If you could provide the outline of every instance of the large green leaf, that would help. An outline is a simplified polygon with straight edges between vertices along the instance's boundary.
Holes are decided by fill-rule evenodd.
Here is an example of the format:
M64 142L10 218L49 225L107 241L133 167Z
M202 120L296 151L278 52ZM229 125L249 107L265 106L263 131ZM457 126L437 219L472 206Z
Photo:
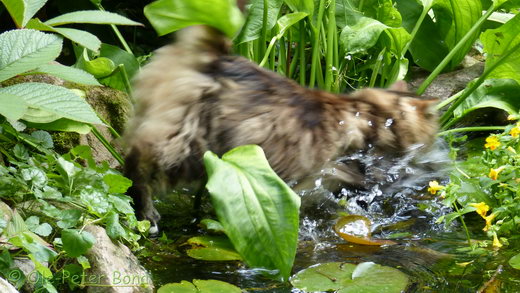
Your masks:
M86 31L76 29L68 28L54 27L46 24L42 22L38 19L31 19L27 25L28 28L37 29L37 30L53 32L60 34L66 38L70 40L83 46L84 47L96 52L100 49L101 42L96 36Z
M236 44L251 41L259 38L263 25L264 4L264 0L252 0L251 3L246 20L240 32L235 40ZM283 4L283 0L276 0L272 1L267 1L267 8L266 28L269 30L273 28L276 23L281 6Z
M336 18L337 24L342 30L340 37L340 41L344 46L346 53L351 54L360 52L364 52L374 46L377 42L382 32L387 29L401 27L401 15L390 0L377 1L375 0L366 1L352 0L337 1L336 10ZM386 39L391 42L394 39Z
M488 78L506 78L513 79L520 83L520 49L518 49L520 42L520 15L516 15L515 17L497 29L489 29L482 33L480 38L484 46L484 50L487 54L485 67L488 68L496 64L503 54L507 53L512 50L515 50L504 60L488 75Z
M283 16L279 19L277 21L278 32L279 39L283 36L287 29L288 29L292 26L300 21L305 18L308 14L304 12L296 12L294 13L290 13Z
M444 42L451 51L455 46L465 35L479 19L482 15L482 9L481 0L436 0L433 9L437 26L441 36L443 36ZM453 58L448 66L450 69L454 68L462 61L464 57L471 48L474 42L478 37L479 32L477 30L473 35Z
M402 52L408 43L411 39L411 35L402 27L397 28L387 28L385 31L385 36L386 36L383 40L385 43L385 47L389 49L395 56L400 56L407 52Z
M314 1L312 0L284 0L284 1L290 8L293 12L304 12L308 14L309 15L313 15L314 11Z
M28 107L24 100L19 98L19 97L11 94L5 93L0 93L0 115L2 115L9 119L14 121L19 119L24 116L27 111Z
M32 128L45 130L56 131L71 132L75 132L81 134L88 134L91 130L90 125L83 123L64 118L59 119L51 122L46 123L42 123L26 122L27 126Z
M67 118L76 121L103 125L89 104L82 98L77 95L73 92L65 88L53 85L41 83L22 83L0 89L0 94L7 93L18 97L24 100L29 107L29 111L21 118L31 122L42 123L51 122L61 118Z
M139 63L135 57L135 56L120 48L119 47L102 43L99 56L108 58L113 61L116 66L122 64L123 64L129 79L130 79L138 72L139 68Z
M57 26L66 24L77 23L106 24L125 25L141 25L140 23L136 22L118 14L110 12L105 11L93 10L85 10L81 11L76 11L64 14L48 20L43 23L52 26Z
M18 27L25 27L26 24L47 1L48 0L0 0L4 4Z
M390 267L383 266L370 262L364 262L357 265L346 263L334 262L332 263L320 264L301 271L291 278L291 282L293 286L306 292L328 291L332 291L344 293L353 293L362 292L373 293L382 292L389 293L396 292L394 293L404 292L408 285L408 276L400 271Z
M80 231L73 229L64 229L61 234L62 244L63 242L63 248L67 253L70 257L77 257L87 252L94 244L97 240L89 232L85 231Z
M228 236L236 249L248 265L273 270L278 270L278 278L287 280L290 274L296 251L298 235L300 198L272 171L261 148L253 145L246 145L234 149L223 155L222 160L210 152L205 152L204 161L209 179L206 186L210 194L217 215Z
M362 52L374 46L377 42L381 33L388 27L377 20L371 18L365 17L361 17L355 25L351 26L345 26L342 31L340 36L340 40L345 48L346 54L352 54Z
M465 35L482 15L482 6L480 0L430 0L420 1L424 6L419 5L415 0L397 0L397 6L403 17L403 25L410 33L419 19L422 10L429 11L431 7L434 10L427 14L410 46L410 51L416 64L428 70L433 70ZM467 53L478 36L477 32L451 60L446 69L449 70L455 68L462 60Z
M518 114L520 109L520 85L516 80L510 79L488 79L473 92L454 112L455 118L460 118L475 110L482 108L496 108L505 111L510 114Z
M22 30L14 30L5 32L0 35L0 82L52 61L60 54L62 46L62 39L55 35L47 34L34 30Z
M236 4L236 0L208 0L204 1L182 0L159 0L145 6L144 13L159 35L164 35L191 25L204 24L212 26L218 29L232 38L241 26L243 21L242 15Z
M65 80L81 84L90 85L101 85L92 75L80 69L66 66L57 63L55 64L47 64L40 66L33 71L35 73L43 73L53 75Z

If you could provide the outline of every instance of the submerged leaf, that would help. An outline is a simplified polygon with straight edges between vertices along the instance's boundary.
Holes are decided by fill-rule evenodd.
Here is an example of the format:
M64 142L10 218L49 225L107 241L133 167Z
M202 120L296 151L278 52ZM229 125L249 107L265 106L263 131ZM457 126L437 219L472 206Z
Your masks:
M345 240L353 243L365 245L392 245L397 243L392 241L386 240L371 239L371 224L369 219L363 216L355 215L348 215L350 216L345 216L339 219L334 227L335 232L341 237Z

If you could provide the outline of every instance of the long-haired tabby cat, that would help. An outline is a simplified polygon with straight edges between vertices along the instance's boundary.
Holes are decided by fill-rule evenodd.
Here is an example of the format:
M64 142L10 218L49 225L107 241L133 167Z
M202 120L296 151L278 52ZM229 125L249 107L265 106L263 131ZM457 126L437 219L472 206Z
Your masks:
M150 63L146 65L136 80L134 93L137 103L134 116L127 126L125 135L128 148L125 169L126 176L133 180L133 186L129 191L134 200L138 217L150 220L154 231L160 216L152 204L153 179L161 174L172 184L181 179L189 180L204 177L202 158L205 151L210 150L220 155L235 147L246 144L256 144L262 147L272 168L284 180L297 179L318 171L327 163L351 151L373 146L385 151L401 152L414 144L431 144L437 130L436 116L431 107L434 101L417 99L407 91L405 82L397 82L390 90L376 89L363 89L350 94L337 95L303 87L293 81L264 69L241 57L229 55L230 41L219 32L206 26L189 27L178 33L176 42L158 50Z

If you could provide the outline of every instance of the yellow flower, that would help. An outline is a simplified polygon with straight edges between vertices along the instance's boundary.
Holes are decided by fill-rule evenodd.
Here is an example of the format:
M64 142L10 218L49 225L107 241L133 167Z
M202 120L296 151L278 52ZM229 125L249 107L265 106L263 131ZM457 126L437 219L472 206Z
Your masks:
M491 150L495 150L499 145L500 147L500 143L497 136L493 135L486 138L486 142L485 147L491 149Z
M496 234L497 233L493 233L493 247L499 248L503 246L500 242Z
M485 219L486 215L490 208L486 203L482 202L478 203L470 203L469 205L476 208L476 212L483 218Z
M432 193L430 194L435 194L440 190L444 189L444 186L440 185L439 184L438 182L434 180L435 181L430 181L429 184L428 192Z
M491 168L489 174L488 173L489 178L494 179L492 180L497 180L499 173L506 167L502 166L496 169Z
M483 231L488 231L491 227L491 223L495 217L496 215L493 213L488 216L484 216L483 218L484 218L486 222L486 226L483 229Z
M519 136L520 132L520 128L518 124L510 130L509 134L513 137L515 138Z

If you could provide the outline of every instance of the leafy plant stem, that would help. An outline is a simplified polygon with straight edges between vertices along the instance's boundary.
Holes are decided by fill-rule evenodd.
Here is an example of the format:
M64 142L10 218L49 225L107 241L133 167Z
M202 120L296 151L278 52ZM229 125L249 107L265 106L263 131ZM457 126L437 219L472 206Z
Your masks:
M461 222L465 231L468 242L468 244L471 248L471 239L468 228L467 227L463 218L457 205L457 203L454 203L453 205L456 211L459 215Z
M379 72L384 58L383 57L386 51L386 47L384 48L383 48L377 57L376 61L374 65L373 69L369 83L369 87L374 87L377 77L377 76Z
M4 148L0 147L0 153L1 153L6 156L6 157L8 160L9 161L14 161L14 159Z
M305 52L305 25L303 21L301 21L299 31L300 29L300 42L298 43L299 63L300 70L299 71L299 80L301 85L304 86L306 83L305 71L306 67Z
M320 1L317 18L315 27L311 22L311 28L313 32L312 36L313 40L311 66L311 70L309 83L308 87L313 88L315 85L317 71L319 52L320 54L320 33L321 27L324 11L325 1ZM313 21L310 18L309 21Z
M453 103L441 117L440 122L443 130L449 127L459 121L461 117L449 120L457 107L464 102L467 97L472 93L484 82L488 75L506 59L517 50L520 49L520 42L512 48L507 51L494 63L490 66L486 68L480 77L467 89L462 93L458 99L453 102Z
M116 36L119 40L126 51L131 54L134 55L134 54L126 41L119 30L116 25L112 24L110 24L110 25ZM97 8L102 11L105 11L101 4L96 4Z
M123 80L126 91L131 99L133 99L132 91L132 87L124 64L119 64L121 65L118 65L120 71L123 77ZM136 103L134 102L136 101L132 100L133 103Z
M116 138L120 138L122 136L112 127L111 127L109 123L104 119L100 117L100 119L106 126L107 124L108 129L112 135Z
M263 58L259 64L260 67L264 67L270 55L272 49L276 43L277 39L278 41L278 36L276 36L272 38L267 48L263 57Z
M453 101L457 99L461 96L464 91L462 90L448 98L449 99L444 100L435 106L436 110L439 110L453 102Z
M296 67L300 59L299 58L300 54L300 50L295 50L293 56L291 56L290 64L288 68L288 71L287 76L291 78L293 78ZM287 46L291 46L290 42Z
M450 133L462 132L479 131L485 131L504 130L506 126L477 126L475 127L468 127L456 128L447 130L440 132L436 135L441 136L442 136L446 135Z
M266 47L265 47L267 36L267 28L268 8L268 0L264 0L263 3L263 15L261 33L259 41L258 51L258 57L263 56L268 55L266 52ZM265 65L259 65L263 67ZM256 61L259 62L260 60Z
M287 55L286 48L286 44L285 40L281 39L283 40L279 42L279 58L278 56L279 63L277 68L277 72L282 75L287 76L288 72Z
M423 94L426 89L440 73L463 46L465 46L468 41L473 35L480 27L483 22L494 12L495 8L493 4L472 27L457 44L440 63L431 73L421 85L417 91L419 95Z
M95 127L91 125L91 130L94 135L104 146L112 155L121 165L124 165L124 160L122 157L113 147L103 136Z
M327 36L327 44L326 63L325 90L330 91L332 86L333 77L334 47L334 36L336 33L335 10L336 5L335 0L332 0L329 5L328 10Z

